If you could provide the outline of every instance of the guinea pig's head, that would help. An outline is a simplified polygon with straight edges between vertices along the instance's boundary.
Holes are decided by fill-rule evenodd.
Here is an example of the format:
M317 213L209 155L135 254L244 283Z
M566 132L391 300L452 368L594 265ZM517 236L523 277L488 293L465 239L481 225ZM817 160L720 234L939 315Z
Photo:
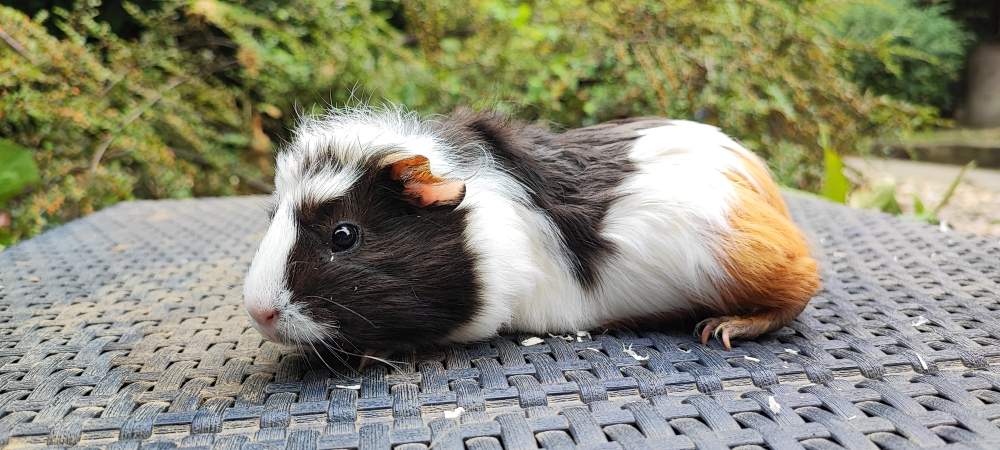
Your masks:
M465 211L458 207L466 193L463 180L438 177L426 157L410 152L377 152L355 151L351 159L325 148L306 153L292 149L279 155L271 221L249 270L244 288L244 302L253 325L265 336L277 342L356 352L362 349L397 349L446 340L447 336L472 318L478 308L477 289L473 258L465 240Z

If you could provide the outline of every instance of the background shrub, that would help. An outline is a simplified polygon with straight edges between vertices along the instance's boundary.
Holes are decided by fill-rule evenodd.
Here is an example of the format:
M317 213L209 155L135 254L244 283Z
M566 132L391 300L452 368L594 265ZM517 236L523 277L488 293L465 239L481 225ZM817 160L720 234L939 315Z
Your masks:
M971 41L971 35L947 15L949 5L936 3L917 8L912 0L864 0L851 3L841 9L834 10L832 22L838 34L853 43L858 50L850 56L852 65L849 76L863 88L915 103L931 105L949 111L954 107L953 86L959 79Z
M903 47L889 42L862 48L835 23L840 10L854 1L743 0L646 2L634 0L517 2L502 0L383 1L265 0L249 2L230 0L142 0L131 3L68 0L66 9L30 1L16 9L0 5L0 135L33 152L41 180L0 205L14 219L6 227L0 220L0 246L121 200L262 192L268 190L274 149L286 136L297 114L351 102L352 94L398 102L423 113L440 113L462 104L503 109L523 118L568 128L623 116L656 114L717 124L767 158L782 182L798 188L816 189L824 156L818 142L840 151L858 148L866 138L937 124L935 109L918 100L908 101L857 86L851 77L863 54L895 55Z

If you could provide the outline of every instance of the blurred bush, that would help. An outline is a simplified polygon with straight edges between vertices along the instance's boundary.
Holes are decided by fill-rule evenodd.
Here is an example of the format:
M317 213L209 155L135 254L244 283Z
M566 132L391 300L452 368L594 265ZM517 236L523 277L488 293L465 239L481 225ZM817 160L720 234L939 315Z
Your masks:
M821 137L837 150L853 149L875 134L903 132L937 122L935 108L862 89L850 80L860 53L896 54L900 47L892 42L861 48L830 21L851 1L741 0L644 2L634 0L513 2L500 0L380 1L265 0L250 2L223 0L172 0L117 4L125 14L111 21L94 0L86 0L68 9L44 8L30 17L11 7L0 9L0 135L32 150L41 178L1 205L14 219L0 230L0 246L124 199L223 195L267 191L273 151L294 121L297 113L350 102L354 92L396 102L425 113L442 113L460 104L503 109L523 118L572 127L623 116L653 114L700 120L718 125L766 157L782 182L798 188L817 189L822 171ZM130 23L128 34L108 24Z
M0 125L0 135L32 149L41 174L41 183L0 208L11 212L12 223L0 229L0 246L37 233L49 224L59 223L126 199L223 195L267 191L273 146L266 124L279 131L289 124L296 98L314 103L328 92L337 92L342 100L357 82L399 97L410 80L411 54L402 50L401 35L365 4L333 7L320 0L278 6L278 2L252 2L253 6L209 0L168 2L156 9L124 3L128 16L142 30L135 39L121 39L100 17L96 2L80 2L71 10L52 8L31 19L13 8L0 7Z
M833 11L832 22L838 34L856 46L858 51L851 55L852 66L849 75L863 88L914 103L927 104L946 110L954 108L953 86L959 79L972 38L959 24L947 15L949 5L936 3L921 7L915 6L913 0L860 0Z

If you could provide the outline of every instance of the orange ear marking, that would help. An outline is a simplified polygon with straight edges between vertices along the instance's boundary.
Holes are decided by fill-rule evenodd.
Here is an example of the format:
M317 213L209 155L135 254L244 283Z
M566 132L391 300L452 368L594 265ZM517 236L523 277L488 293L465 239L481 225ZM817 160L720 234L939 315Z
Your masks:
M465 185L462 180L441 178L436 176L431 172L429 160L423 156L417 155L392 163L390 167L390 175L393 179L402 183L404 188L404 193L411 202L417 206L424 207L435 205L457 205L464 198L465 190Z
M406 183L409 182L419 182L432 183L442 181L434 176L430 170L429 160L423 156L417 155L397 161L391 164L390 170L392 179Z
M459 203L464 196L465 187L463 182L459 181L445 181L445 182L433 184L405 184L404 193L414 200L419 206L424 207L435 205L455 205Z

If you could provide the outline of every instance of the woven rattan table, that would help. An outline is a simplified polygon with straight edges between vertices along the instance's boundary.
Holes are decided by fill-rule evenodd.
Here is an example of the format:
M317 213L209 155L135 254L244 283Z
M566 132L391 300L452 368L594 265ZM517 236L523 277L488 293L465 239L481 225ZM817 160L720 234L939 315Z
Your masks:
M440 448L750 448L1000 448L1000 243L994 238L964 236L920 224L798 197L790 199L793 212L815 242L823 267L825 288L793 325L755 342L742 342L731 351L698 345L685 333L614 331L578 342L550 336L538 345L523 346L519 336L400 357L399 367L372 366L357 380L343 380L291 350L263 340L248 324L241 306L241 280L265 224L261 198L123 203L0 252L0 442L7 445L221 448L257 447Z

